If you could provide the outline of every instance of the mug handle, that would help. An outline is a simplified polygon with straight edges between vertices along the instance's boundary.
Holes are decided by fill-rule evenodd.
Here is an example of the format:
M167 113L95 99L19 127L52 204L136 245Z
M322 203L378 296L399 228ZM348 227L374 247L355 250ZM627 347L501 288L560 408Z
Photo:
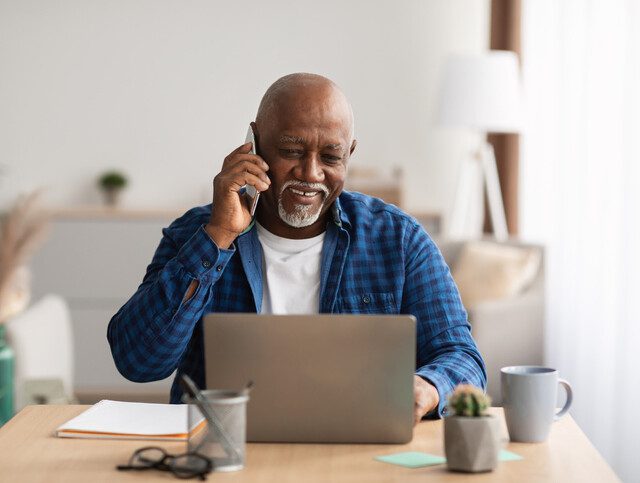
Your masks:
M573 397L571 385L570 386L569 382L563 379L559 379L558 384L564 387L566 392L566 401L563 407L558 413L554 415L554 421L559 420L569 409L571 405Z

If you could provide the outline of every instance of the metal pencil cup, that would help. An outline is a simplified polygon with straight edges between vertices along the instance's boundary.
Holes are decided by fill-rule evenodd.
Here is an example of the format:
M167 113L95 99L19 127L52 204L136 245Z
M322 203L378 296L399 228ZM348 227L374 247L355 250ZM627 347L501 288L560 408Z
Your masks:
M213 466L213 471L236 471L244 468L246 444L246 404L249 399L248 395L229 390L205 390L200 393L206 402L209 414L205 415L189 396L184 395L183 400L188 406L188 416L189 428L195 428L190 431L188 443L188 451L198 453L209 458Z

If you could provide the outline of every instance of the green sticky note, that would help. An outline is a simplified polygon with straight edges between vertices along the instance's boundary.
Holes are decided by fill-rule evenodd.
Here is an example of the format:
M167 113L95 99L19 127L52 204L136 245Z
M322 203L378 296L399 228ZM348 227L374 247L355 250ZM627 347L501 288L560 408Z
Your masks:
M501 450L499 454L499 460L502 461L515 461L522 460L525 459L521 456L515 453L505 450Z
M405 452L388 455L375 457L375 460L410 468L416 468L434 465L442 464L446 462L446 458L421 452Z
M410 468L417 468L447 463L446 462L446 457L438 456L420 452L404 452L388 455L375 457L375 460ZM499 461L516 461L523 460L523 457L515 453L505 450L501 450L498 457Z

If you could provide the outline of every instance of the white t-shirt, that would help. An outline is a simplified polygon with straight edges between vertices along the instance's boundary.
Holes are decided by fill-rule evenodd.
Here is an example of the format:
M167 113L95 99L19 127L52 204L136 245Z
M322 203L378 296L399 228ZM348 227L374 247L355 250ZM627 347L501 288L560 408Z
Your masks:
M258 237L261 243L263 254L263 298L261 314L317 314L319 309L320 274L321 255L325 233L306 239L290 239L277 236L268 231L256 222Z

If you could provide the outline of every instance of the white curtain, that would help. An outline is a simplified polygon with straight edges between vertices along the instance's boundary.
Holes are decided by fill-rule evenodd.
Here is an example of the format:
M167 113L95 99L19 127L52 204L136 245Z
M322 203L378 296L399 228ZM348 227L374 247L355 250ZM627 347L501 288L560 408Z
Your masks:
M634 0L525 0L523 4L523 77L527 111L521 146L521 214L523 239L540 241L547 246L547 299L546 358L574 387L575 399L571 413L583 430L624 481L640 481L640 457L636 452L640 426L640 195L640 1Z

